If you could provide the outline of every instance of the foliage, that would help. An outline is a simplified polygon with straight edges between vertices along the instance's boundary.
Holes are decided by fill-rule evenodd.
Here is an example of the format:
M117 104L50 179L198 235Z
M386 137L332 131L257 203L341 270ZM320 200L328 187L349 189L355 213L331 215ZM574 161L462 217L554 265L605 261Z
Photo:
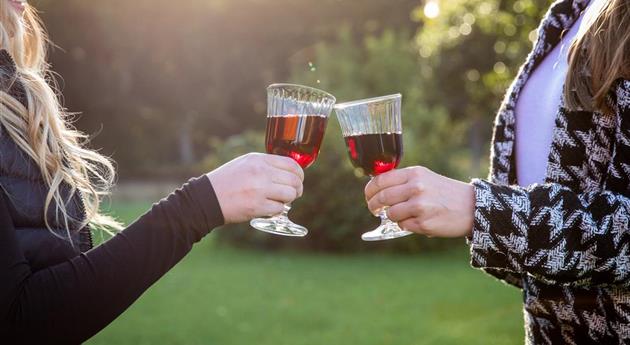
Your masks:
M431 108L423 104L422 91L419 87L417 58L408 34L400 34L387 30L378 36L367 36L363 42L354 43L348 28L340 32L337 42L318 44L313 51L313 56L299 56L294 59L292 82L315 85L331 92L343 100L347 100L399 92L403 92L404 146L405 153L403 165L426 164L448 175L463 177L466 165L458 164L465 156L460 140L464 127L449 120L445 109L436 106ZM338 124L333 115L329 122L324 144L316 164L306 172L306 184L304 196L294 204L291 216L296 222L306 225L311 231L307 240L284 239L253 231L246 226L240 226L241 231L221 232L221 238L237 245L251 245L263 248L290 248L326 251L379 250L416 251L433 248L441 248L454 242L416 237L377 244L365 244L359 240L360 233L377 226L376 219L370 215L365 205L363 190L368 178L359 176L350 163ZM247 132L224 141L215 139L213 145L215 149L206 163L209 169L241 153L263 149L264 132Z
M529 52L537 35L536 28L549 4L548 0L451 0L435 2L439 5L439 16L432 18L426 17L421 6L412 13L412 17L423 24L415 37L418 52L421 57L420 65L426 99L431 104L444 105L452 119L464 119L469 123L468 132L471 165L470 170L472 175L485 174L486 166L484 160L487 155L491 124L505 91Z
M403 96L405 155L403 166L423 165L448 176L463 179L483 173L487 165L486 155L491 120L506 88L531 45L534 29L543 8L540 1L532 0L502 1L458 0L440 3L440 15L434 18L424 17L420 8L411 14L422 23L414 38L404 30L386 29L376 34L361 32L347 26L341 26L335 40L322 41L292 58L292 81L316 86L332 92L341 101L401 92ZM337 124L333 119L330 124L322 156L308 173L304 198L296 203L291 216L313 230L308 241L283 240L263 234L252 235L250 229L227 233L221 238L232 243L268 248L288 247L315 250L381 250L414 251L451 246L454 242L411 238L373 246L358 241L359 232L374 226L375 221L368 216L362 194L363 186L367 181L357 179L348 161ZM215 145L217 151L229 156L235 152L233 143L244 141L238 136L227 141L225 146ZM260 148L263 134L259 132L258 139L243 151ZM247 138L254 138L256 134L248 134Z
M251 124L260 129L264 123L257 121L265 112L265 86L271 83L287 79L289 72L287 61L297 52L307 49L315 42L333 37L338 23L375 29L385 26L397 28L415 25L409 18L409 12L416 4L416 0L365 0L357 12L352 1L322 0L315 3L305 0L190 0L178 2L167 0L58 1L40 0L35 3L41 11L54 41L60 48L53 51L52 58L54 69L64 78L63 93L68 109L84 113L75 124L87 132L97 134L92 145L112 155L119 164L122 178L190 174L185 168L208 153L208 136L226 137L241 132Z
M211 169L243 152L263 150L265 103L265 85L286 80L315 86L334 93L340 101L401 92L403 96L405 158L401 166L424 165L442 174L463 180L485 174L492 119L504 92L535 39L535 28L550 1L544 0L425 0L425 4L440 10L428 17L415 0L365 0L359 6L353 1L323 0L314 5L308 0L192 0L176 4L166 0L111 1L92 3L79 0L57 1L41 0L39 4L54 39L61 47L52 56L55 69L65 77L64 94L70 110L86 112L76 125L91 133L100 132L92 144L118 160L122 178L185 175ZM317 250L418 250L448 246L455 242L411 238L376 245L361 243L357 236L377 223L366 210L362 192L367 179L357 177L348 161L336 120L331 118L319 161L307 172L305 196L294 204L292 218L313 230L307 241L286 240L251 231L247 226L221 236L224 241L263 248L290 248Z

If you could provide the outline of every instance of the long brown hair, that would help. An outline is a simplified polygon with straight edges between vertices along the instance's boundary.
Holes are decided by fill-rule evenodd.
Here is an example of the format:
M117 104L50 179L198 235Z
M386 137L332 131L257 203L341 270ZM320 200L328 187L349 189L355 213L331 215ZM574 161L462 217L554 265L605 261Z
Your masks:
M630 79L630 0L593 0L594 15L584 19L588 21L570 48L569 55L569 66L564 91L565 103L570 110L577 110L597 111L611 115L614 111L607 98L611 89L619 79Z
M20 14L9 5L8 1L0 0L0 48L7 50L15 60L18 81L24 86L27 108L6 92L0 90L0 123L14 142L37 164L48 190L45 202L45 211L54 204L56 224L64 226L69 235L69 221L83 225L90 224L103 228L119 228L118 223L99 212L100 199L107 194L114 181L114 168L110 160L97 152L87 149L84 145L87 137L73 128L70 123L70 115L61 105L47 59L47 35L35 9L31 5L27 5L24 13ZM81 194L85 213L85 219L72 219L65 207L76 193ZM51 228L46 211L43 212L47 227ZM61 193L65 187L69 187L69 193Z

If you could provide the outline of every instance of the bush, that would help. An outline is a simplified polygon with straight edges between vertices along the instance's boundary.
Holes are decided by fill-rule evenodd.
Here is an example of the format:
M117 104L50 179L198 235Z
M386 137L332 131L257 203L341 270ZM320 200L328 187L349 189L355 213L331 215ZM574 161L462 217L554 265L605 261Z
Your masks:
M535 36L534 29L549 2L541 0L488 1L484 0L440 1L440 15L435 18L424 18L421 6L411 15L422 24L416 34L386 30L378 34L359 32L343 26L333 42L320 42L294 56L291 61L292 81L321 88L331 92L341 101L402 92L405 154L401 166L423 165L450 177L466 180L472 175L485 174L491 123L505 89L528 51ZM359 238L360 233L375 226L379 222L367 212L362 191L367 179L357 177L346 156L345 148L337 123L333 118L329 125L321 156L316 164L307 171L305 196L295 203L291 216L296 221L310 228L311 232L306 240L285 239L258 233L249 229L221 233L221 239L231 243L262 248L290 248L333 251L380 250L413 251L444 248L460 241L433 240L415 237L375 244L362 243ZM214 164L232 158L236 152L242 153L263 148L263 133L251 133L231 138L224 142L214 141L216 153Z
M463 177L466 165L463 159L465 152L462 146L463 124L455 125L442 108L428 106L422 102L422 91L419 87L416 56L408 36L387 31L376 37L370 37L360 44L354 44L348 30L341 32L337 44L319 44L314 50L314 56L299 56L294 59L293 82L315 85L327 90L338 96L341 101L399 92L403 92L404 152L403 166L422 164L450 176ZM310 233L306 239L289 239L258 232L245 225L236 226L235 231L221 231L219 237L221 241L236 245L268 249L292 248L298 250L327 251L359 251L363 250L406 251L417 251L447 247L462 240L448 240L428 239L417 236L375 244L362 242L359 234L378 226L378 219L370 215L366 207L363 190L369 178L359 176L350 163L338 123L333 114L330 120L321 153L316 163L306 171L304 196L294 203L290 216L295 222L309 227ZM253 151L261 151L264 147L264 133L251 131L224 140L212 139L213 154L205 161L205 168L212 168L241 154ZM311 82L315 78L321 83Z

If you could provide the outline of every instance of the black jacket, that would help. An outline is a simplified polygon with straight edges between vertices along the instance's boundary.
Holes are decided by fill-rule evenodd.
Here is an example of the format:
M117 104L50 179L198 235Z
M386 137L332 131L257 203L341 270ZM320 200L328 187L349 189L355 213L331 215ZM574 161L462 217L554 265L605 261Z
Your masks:
M70 216L69 221L70 229L66 229L61 219L56 217L54 203L49 208L47 216L55 235L46 227L44 219L44 208L47 189L39 169L33 160L20 149L8 134L4 127L0 125L0 186L5 192L9 200L8 207L17 231L17 238L31 267L36 270L64 261L90 249L92 245L90 231L86 228L81 229L75 220L83 220L84 216L82 200L80 194L76 193L71 198L66 207ZM0 50L0 90L12 96L26 106L26 99L22 85L17 79L15 63L12 58L6 50ZM67 188L62 188L65 201L70 198ZM69 234L73 242L67 240Z
M223 224L222 212L209 179L205 176L191 180L184 186L156 204L145 214L124 230L98 247L88 250L91 246L88 229L71 223L69 231L77 246L72 246L69 241L55 237L44 225L44 200L46 192L35 164L27 158L7 135L3 129L0 133L0 184L7 193L0 191L0 344L78 344L92 337L116 318L147 289L186 255L195 243L201 240L212 228ZM0 88L25 104L24 91L15 77L15 65L6 51L0 51ZM75 196L68 207L72 215L83 219L81 196ZM56 232L63 237L66 231L49 213L49 218Z

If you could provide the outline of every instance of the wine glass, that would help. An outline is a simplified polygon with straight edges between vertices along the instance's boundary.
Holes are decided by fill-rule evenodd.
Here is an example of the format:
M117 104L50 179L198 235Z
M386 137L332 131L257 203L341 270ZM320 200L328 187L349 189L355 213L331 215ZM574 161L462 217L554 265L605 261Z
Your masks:
M361 170L363 174L373 178L378 175L396 169L403 155L401 109L401 94L386 96L355 101L339 104L334 107L337 115L348 150L349 156L354 166ZM393 239L413 234L404 230L387 218L387 208L380 210L381 225L374 230L363 234L361 238L365 241L375 241Z
M305 86L290 84L274 84L268 87L268 104L266 142L266 149L267 153L290 157L294 160L304 169L313 164L319 153L329 116L336 101L335 97L324 91ZM288 215L291 207L288 203L281 214L267 218L259 218L251 220L250 225L258 230L278 235L298 237L306 236L308 232L306 228L289 220Z

